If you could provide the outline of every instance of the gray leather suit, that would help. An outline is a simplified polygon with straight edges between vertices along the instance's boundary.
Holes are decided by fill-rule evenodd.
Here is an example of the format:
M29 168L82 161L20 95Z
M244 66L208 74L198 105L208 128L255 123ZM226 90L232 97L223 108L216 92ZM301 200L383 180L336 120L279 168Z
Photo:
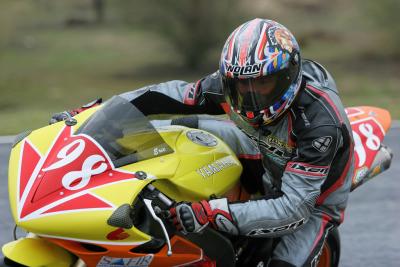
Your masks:
M277 263L287 263L287 266L312 266L316 264L325 238L331 228L339 225L342 221L350 189L353 172L353 142L351 128L333 80L329 73L318 63L308 60L303 60L303 87L289 111L275 124L255 129L247 124L235 113L230 110L225 101L218 72L208 76L195 83L188 83L181 81L172 81L150 86L121 95L129 99L143 112L149 114L173 113L184 114L228 114L232 120L228 121L200 115L195 122L190 121L191 126L206 130L218 135L229 144L242 161L244 168L243 185L252 193L260 192L263 197L242 203L231 203L229 207L241 234L256 237L280 237L280 241L273 252L273 261Z

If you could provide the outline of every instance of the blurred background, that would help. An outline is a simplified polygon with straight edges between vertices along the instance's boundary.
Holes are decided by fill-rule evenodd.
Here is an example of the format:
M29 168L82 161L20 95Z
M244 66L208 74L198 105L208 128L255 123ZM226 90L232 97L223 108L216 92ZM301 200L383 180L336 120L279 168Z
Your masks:
M232 30L245 21L257 17L273 19L283 24L293 32L302 48L303 57L313 59L324 65L334 76L346 106L357 105L374 105L390 109L393 119L400 119L400 15L400 0L333 0L329 1L309 0L254 0L250 1L228 0L162 0L57 0L0 0L0 135L13 135L27 129L33 129L46 125L52 113L80 106L98 97L105 99L113 95L139 88L146 85L174 79L193 81L218 69L219 54L224 42Z

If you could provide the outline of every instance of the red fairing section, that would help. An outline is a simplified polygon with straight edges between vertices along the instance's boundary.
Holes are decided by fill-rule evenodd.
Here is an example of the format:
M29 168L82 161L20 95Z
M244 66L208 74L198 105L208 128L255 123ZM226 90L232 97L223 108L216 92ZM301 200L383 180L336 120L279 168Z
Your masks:
M99 98L79 108L74 109L69 111L69 113L73 116L74 116L86 110L99 105L102 103L102 98Z
M134 174L115 169L107 154L103 150L94 140L85 135L72 135L72 127L65 126L62 130L52 146L49 149L46 156L41 157L31 145L26 141L22 152L20 178L20 186L21 190L19 202L19 218L22 219L28 216L34 218L39 217L43 214L53 212L65 212L80 209L88 209L111 208L110 204L91 194L88 190L112 183L135 178ZM27 173L32 173L29 179Z
M29 160L21 161L20 163L19 186L19 198L20 200L25 189L30 177L34 170L40 159L40 155L27 140L23 142L22 155L29 156ZM23 167L22 163L24 163Z
M66 202L48 210L44 212L43 213L43 214L47 213L60 212L67 210L71 210L88 209L95 207L100 208L109 208L113 207L110 204L106 203L100 199L90 194L87 194L80 196Z

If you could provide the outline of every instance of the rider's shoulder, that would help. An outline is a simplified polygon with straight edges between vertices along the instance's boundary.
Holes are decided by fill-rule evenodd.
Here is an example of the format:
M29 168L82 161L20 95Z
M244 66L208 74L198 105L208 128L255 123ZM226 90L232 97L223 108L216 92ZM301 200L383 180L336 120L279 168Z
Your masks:
M203 93L206 93L219 95L223 96L223 90L221 80L221 75L219 71L217 71L204 77L200 80L201 82L201 88Z
M322 89L322 88L330 90L337 92L337 88L334 80L332 76L327 70L327 69L317 62L309 59L303 59L302 62L302 74L308 84L309 84Z
M341 123L340 114L336 113L340 107L336 102L331 99L330 92L325 91L325 88L321 89L313 86L307 83L305 87L300 92L296 100L293 104L291 108L292 113L295 120L295 128L300 128L306 131L315 128L321 127L322 125L329 126L333 126L333 128L339 127Z
M222 84L221 79L221 75L219 71L217 71L204 77L200 80L200 89L201 91L199 95L205 99L215 103L218 104L225 102L225 101Z

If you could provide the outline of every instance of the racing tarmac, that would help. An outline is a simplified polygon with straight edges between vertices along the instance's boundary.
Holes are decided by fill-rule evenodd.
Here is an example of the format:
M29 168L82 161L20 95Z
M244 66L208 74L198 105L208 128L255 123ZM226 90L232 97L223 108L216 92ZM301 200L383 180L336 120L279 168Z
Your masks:
M339 228L341 235L342 247L340 265L344 267L365 266L376 266L395 267L399 266L400 258L400 155L400 128L397 127L390 130L385 139L384 143L390 147L393 151L394 157L391 168L351 193L343 224ZM10 241L14 238L12 233L14 225L9 208L7 188L7 176L8 158L11 146L10 144L0 144L0 245Z

